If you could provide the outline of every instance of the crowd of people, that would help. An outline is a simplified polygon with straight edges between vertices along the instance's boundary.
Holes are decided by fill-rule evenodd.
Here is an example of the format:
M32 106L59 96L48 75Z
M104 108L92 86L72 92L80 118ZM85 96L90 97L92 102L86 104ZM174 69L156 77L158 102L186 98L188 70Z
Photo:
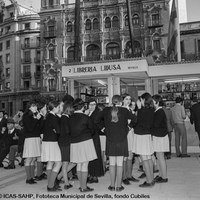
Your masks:
M0 167L7 169L15 169L15 155L19 155L22 157L20 165L25 166L26 178L26 184L36 184L39 180L47 179L47 191L51 192L61 191L60 181L64 181L64 189L67 190L73 187L70 183L69 174L78 179L80 186L79 188L80 192L89 192L94 190L88 184L99 182L98 177L104 176L107 170L107 162L109 163L110 183L107 190L114 191L121 191L125 188L122 184L127 185L140 181L133 176L133 166L134 160L138 159L140 163L140 168L144 172L140 178L146 177L146 181L138 186L141 187L152 187L157 183L168 183L166 159L171 159L171 135L174 128L175 134L176 157L190 157L187 153L187 137L184 122L186 116L181 97L176 98L176 104L171 110L167 109L160 95L156 95L152 96L148 93L143 93L136 102L129 94L115 95L112 98L112 104L108 106L97 103L95 99L91 98L86 102L79 98L75 99L67 93L61 101L51 100L48 102L41 101L33 102L29 102L25 111L20 111L12 118L5 117L3 111L0 111ZM200 133L197 118L200 119L197 111L199 104L195 104L191 109L191 123L195 123L195 128L198 134ZM9 165L4 168L3 161L8 154ZM155 169L155 164L158 168L159 175L154 177Z

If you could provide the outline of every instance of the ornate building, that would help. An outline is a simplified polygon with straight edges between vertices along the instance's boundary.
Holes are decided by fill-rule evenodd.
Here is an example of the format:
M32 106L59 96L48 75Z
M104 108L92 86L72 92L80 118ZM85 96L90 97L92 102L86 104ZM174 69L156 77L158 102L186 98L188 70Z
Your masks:
M134 52L132 52L129 30L127 7L126 0L84 0L80 2L80 58L81 56L80 63L97 62L102 61L104 62L112 60L121 60L132 57L145 57L152 54L154 61L158 62L166 57L166 53L168 36L169 14L169 0L159 0L155 1L149 0L130 0L131 20L133 28L133 36ZM44 76L42 87L47 91L55 90L58 91L62 91L64 86L62 82L60 71L62 65L73 65L74 60L75 45L75 4L70 4L68 0L63 1L59 0L41 0L41 9L40 13L41 21L41 43L43 71L43 78Z
M11 116L15 114L17 110L25 108L27 101L29 101L32 96L39 93L40 87L41 72L40 63L40 19L38 13L31 8L28 8L21 5L14 1L9 2L7 1L1 1L0 12L0 109L6 111Z

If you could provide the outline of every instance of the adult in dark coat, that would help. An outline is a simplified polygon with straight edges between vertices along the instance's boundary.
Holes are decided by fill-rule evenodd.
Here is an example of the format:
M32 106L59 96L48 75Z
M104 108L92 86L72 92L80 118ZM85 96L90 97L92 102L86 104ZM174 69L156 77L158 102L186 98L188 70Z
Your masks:
M96 123L95 122L97 121L98 115L100 111L97 106L97 101L96 103L95 99L90 99L88 102L88 108L89 113L88 114L90 117L93 123L94 129L94 135L92 135L93 140L95 148L97 155L97 159L94 160L89 162L88 169L89 178L88 183L98 183L98 178L96 178L104 175L103 163L101 153L101 147L100 140L101 130L98 128Z
M199 147L200 145L200 102L199 102L197 103L196 103L191 107L190 112L191 112L190 119L191 124L194 124L195 128L196 133L197 132L199 139Z
M7 120L8 119L4 118L4 111L0 111L0 141L3 137L3 133L5 130L7 126Z

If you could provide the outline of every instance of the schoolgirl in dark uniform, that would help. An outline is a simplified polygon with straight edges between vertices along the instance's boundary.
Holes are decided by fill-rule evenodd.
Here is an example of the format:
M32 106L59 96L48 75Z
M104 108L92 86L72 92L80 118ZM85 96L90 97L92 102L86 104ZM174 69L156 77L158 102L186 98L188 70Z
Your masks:
M71 141L70 148L70 161L74 163L77 163L77 174L80 184L80 192L88 192L93 191L93 189L88 187L87 186L88 169L88 165L89 161L91 161L97 158L97 157L92 137L94 129L93 128L93 124L90 118L85 114L84 113L85 108L85 104L82 99L77 98L74 102L73 105L75 112L70 116L69 121L70 141Z
M169 141L167 125L167 119L164 111L162 107L163 105L162 99L160 95L154 95L153 98L154 105L155 109L153 125L151 129L151 133L153 136L153 144L154 152L156 152L156 156L158 161L159 169L159 176L155 176L157 177L154 179L156 183L164 183L168 182L167 173L167 166L164 154L164 152L169 152Z
M73 112L74 111L71 103L65 102L63 106L63 112L60 120L60 124L61 130L58 141L59 146L61 151L62 169L62 174L65 182L64 189L68 189L72 187L73 186L69 183L68 176L68 171L70 171L76 164L70 162L70 141L69 122L69 117Z
M61 190L59 188L55 186L55 181L58 173L62 164L61 161L61 154L60 149L58 143L58 137L60 133L60 128L57 114L59 111L59 102L55 101L52 101L48 103L49 112L46 117L44 128L44 134L42 144L42 153L41 158L42 162L47 162L47 168L46 166L47 172L47 178L48 180L47 191L57 191Z
M138 106L137 115L137 122L135 127L134 128L134 137L133 142L134 140L133 151L134 153L140 155L143 164L143 168L145 172L147 179L143 184L139 185L141 187L150 187L154 185L153 168L153 163L151 155L154 153L153 149L153 145L151 133L150 131L153 124L154 111L153 100L150 94L145 92L137 102L137 108Z
M35 162L36 158L41 156L41 152L40 135L40 120L41 116L37 110L37 105L34 103L30 102L27 106L27 110L25 112L23 116L23 122L25 139L23 153L23 158L25 158L25 168L27 177L26 182L28 184L32 184L36 183L33 178L35 177L34 170L35 172Z
M124 157L128 157L128 145L127 136L129 131L128 122L129 118L131 121L129 125L131 128L136 122L136 116L132 114L129 110L123 107L122 108L122 104L123 98L119 95L114 95L112 99L112 102L113 106L111 107L107 107L100 113L99 118L99 125L101 129L105 127L104 131L106 136L106 155L109 156L109 164L110 164L109 168L111 180L111 185L107 188L112 191L115 190L115 179L117 179L117 184L116 191L121 191L125 188L120 184L122 184L122 180L123 162ZM104 124L101 123L101 120L103 120ZM117 171L116 169L117 166Z

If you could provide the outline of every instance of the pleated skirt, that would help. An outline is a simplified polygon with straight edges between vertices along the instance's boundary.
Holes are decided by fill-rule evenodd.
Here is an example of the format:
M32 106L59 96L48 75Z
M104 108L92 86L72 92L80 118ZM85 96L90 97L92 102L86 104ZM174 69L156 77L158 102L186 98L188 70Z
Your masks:
M135 154L142 155L152 155L154 153L153 146L152 136L150 135L142 135L134 134L133 141L133 150L132 150Z
M97 156L96 151L94 145L93 139L91 139L77 143L71 143L70 148L70 162L77 163L88 162L97 159Z
M40 157L41 155L41 141L40 137L36 137L32 138L26 138L24 142L23 154L23 158L36 157Z
M159 137L153 136L153 146L154 152L169 152L169 138L167 134L165 137Z
M42 162L46 162L51 161L56 162L61 161L61 152L59 147L58 142L51 142L43 141L42 143L42 147L41 160Z

